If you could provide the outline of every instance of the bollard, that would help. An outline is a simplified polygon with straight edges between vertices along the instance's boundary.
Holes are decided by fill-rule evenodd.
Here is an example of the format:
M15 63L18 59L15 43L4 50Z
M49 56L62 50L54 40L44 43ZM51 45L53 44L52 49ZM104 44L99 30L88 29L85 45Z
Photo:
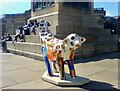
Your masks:
M7 53L7 45L5 40L2 40L1 42L2 52Z

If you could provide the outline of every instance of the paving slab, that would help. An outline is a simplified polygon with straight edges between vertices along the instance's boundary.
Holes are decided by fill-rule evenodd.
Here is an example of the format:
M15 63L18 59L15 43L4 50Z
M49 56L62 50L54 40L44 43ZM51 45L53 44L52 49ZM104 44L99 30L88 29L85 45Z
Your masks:
M38 80L27 81L29 82L22 83L12 86L11 86L5 89L48 89L53 87L54 85L44 81L41 79L36 79Z
M1 86L3 87L0 87L1 88L3 88L11 86L17 84L17 82L16 82L12 79L9 77L4 77L0 78L2 79L2 85Z
M118 73L110 71L104 71L96 74L94 74L88 77L92 80L94 80L103 82L110 83L116 80L118 80Z
M5 72L11 71L13 70L22 69L26 67L23 65L19 65L7 64L2 64L2 71Z
M38 79L42 76L41 75L42 71L41 73L39 72L33 72L29 70L25 69L19 69L21 70L17 70L6 72L5 73L6 75L16 81L17 83L21 83L33 80Z
M117 67L118 65L118 61L112 61L111 59L107 59L105 60L99 61L95 63L95 65L100 66L107 69L112 69L113 67Z
M98 66L94 64L82 64L80 63L75 65L76 73L77 75L82 76L86 76L87 77L96 73L106 70L105 68Z

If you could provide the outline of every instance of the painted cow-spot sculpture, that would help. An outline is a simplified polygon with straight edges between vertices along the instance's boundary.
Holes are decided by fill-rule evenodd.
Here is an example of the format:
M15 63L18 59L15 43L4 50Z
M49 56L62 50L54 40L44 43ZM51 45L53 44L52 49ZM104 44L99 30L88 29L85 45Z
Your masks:
M42 22L43 26L40 26L40 36L42 44L42 50L44 59L46 66L49 76L54 76L53 73L54 70L54 72L59 72L59 76L61 80L65 80L66 79L64 67L65 62L67 62L70 74L71 77L74 78L76 77L76 74L74 66L74 59L73 61L74 57L75 51L78 47L80 47L82 43L86 41L87 40L83 37L78 36L80 35L75 34L71 34L69 35L64 39L63 40L55 38L52 33L50 33L49 29L48 31L48 26L46 26L46 22L45 20L43 24L43 20ZM51 68L50 65L50 60L52 63L53 70L53 72ZM58 65L59 70L57 71L56 64Z

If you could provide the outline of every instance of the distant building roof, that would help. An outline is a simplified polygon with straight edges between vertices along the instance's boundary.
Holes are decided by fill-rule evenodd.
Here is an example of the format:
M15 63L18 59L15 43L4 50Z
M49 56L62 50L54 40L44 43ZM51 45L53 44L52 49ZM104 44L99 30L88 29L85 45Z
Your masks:
M103 16L107 15L106 14L106 10L105 12L104 8L94 8L94 15Z
M29 12L31 12L31 9L27 10L23 13L10 14L4 14L3 17L11 17L18 16L22 16Z

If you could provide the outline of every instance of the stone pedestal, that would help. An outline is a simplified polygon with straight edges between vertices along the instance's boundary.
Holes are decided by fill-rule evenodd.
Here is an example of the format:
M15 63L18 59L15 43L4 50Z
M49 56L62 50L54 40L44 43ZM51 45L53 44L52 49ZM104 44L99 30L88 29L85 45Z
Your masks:
M91 81L87 78L78 76L75 78L71 78L68 73L67 75L66 73L66 80L60 80L59 77L59 73L54 73L54 77L51 77L47 75L47 72L45 72L42 77L42 79L50 83L60 86L78 86L86 84L90 82Z

